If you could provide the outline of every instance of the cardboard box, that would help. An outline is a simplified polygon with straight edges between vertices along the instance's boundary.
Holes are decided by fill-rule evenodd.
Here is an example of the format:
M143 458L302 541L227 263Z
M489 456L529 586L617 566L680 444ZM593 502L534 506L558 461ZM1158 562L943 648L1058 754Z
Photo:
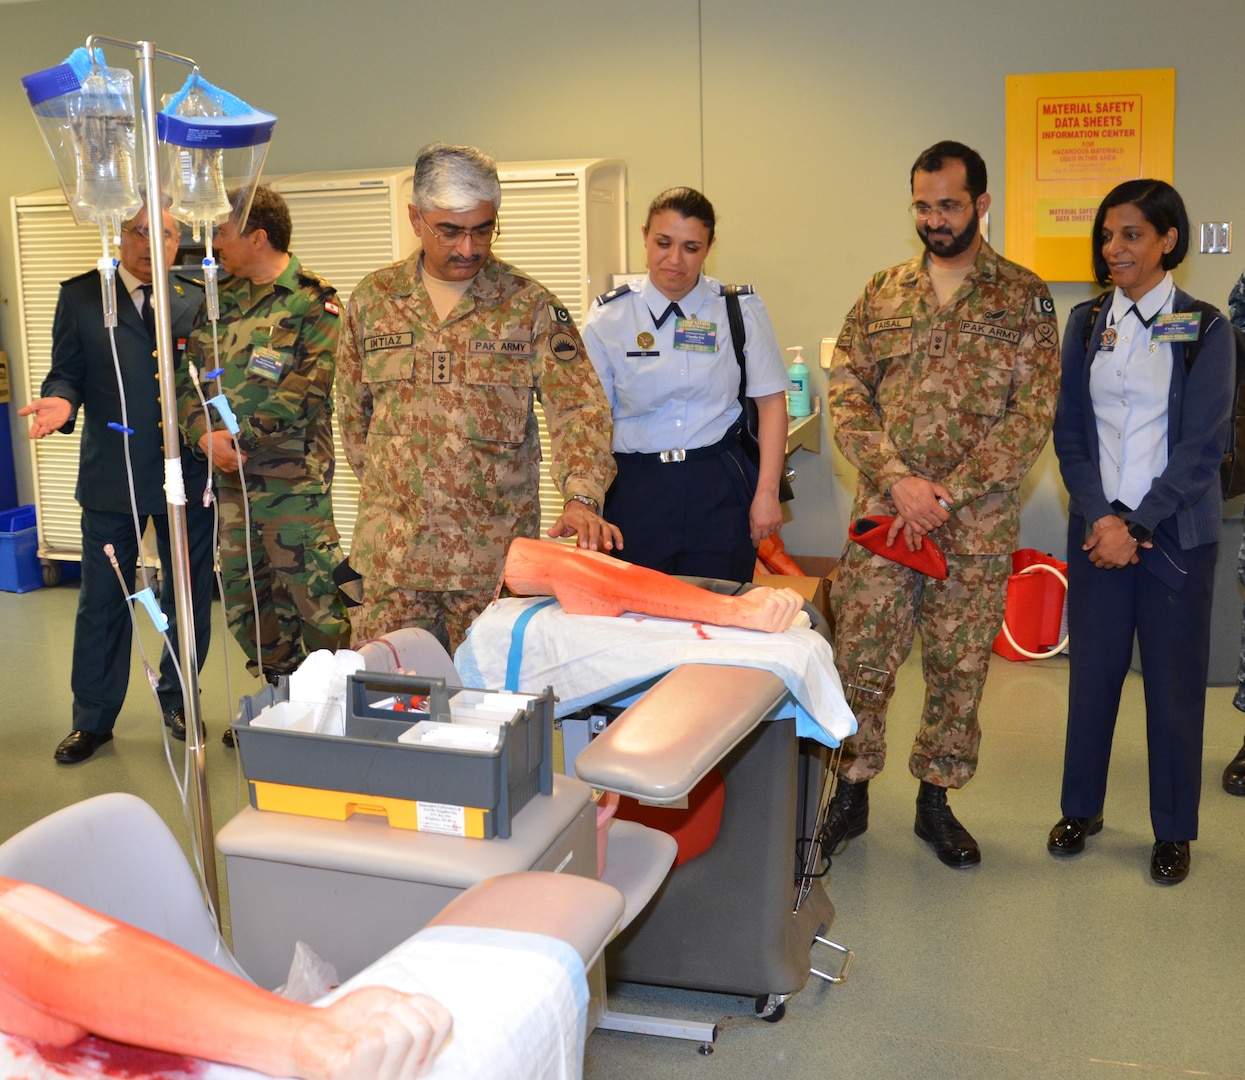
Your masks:
M824 615L828 623L832 623L829 604L830 589L839 561L837 557L790 555L805 572L805 576L793 576L760 574L754 575L753 583L766 586L792 588Z

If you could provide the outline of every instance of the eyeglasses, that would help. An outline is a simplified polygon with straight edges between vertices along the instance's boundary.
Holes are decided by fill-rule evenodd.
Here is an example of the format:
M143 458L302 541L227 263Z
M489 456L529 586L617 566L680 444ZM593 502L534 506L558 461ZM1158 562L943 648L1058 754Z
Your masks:
M121 232L135 235L146 241L150 241L151 232L148 226L145 225L141 226L124 226ZM179 238L180 234L167 230L163 230L163 237L167 241Z
M951 218L958 217L973 206L974 202L962 203L944 199L933 206L917 202L910 205L909 210L912 217L917 220L926 219L935 214L944 218Z
M439 231L423 218L423 223L426 228L438 242L447 247L456 247L465 237L469 237L475 246L486 246L501 233L498 221L489 222L472 228L465 228L454 225L443 225Z

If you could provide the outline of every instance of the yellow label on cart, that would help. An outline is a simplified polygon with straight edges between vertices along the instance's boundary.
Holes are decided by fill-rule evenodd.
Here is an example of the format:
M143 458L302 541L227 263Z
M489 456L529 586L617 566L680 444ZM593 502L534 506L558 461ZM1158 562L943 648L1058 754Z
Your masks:
M332 820L343 821L356 814L363 814L387 817L390 827L463 836L478 839L485 839L485 808L460 807L392 797L344 792L250 780L256 809L287 813Z

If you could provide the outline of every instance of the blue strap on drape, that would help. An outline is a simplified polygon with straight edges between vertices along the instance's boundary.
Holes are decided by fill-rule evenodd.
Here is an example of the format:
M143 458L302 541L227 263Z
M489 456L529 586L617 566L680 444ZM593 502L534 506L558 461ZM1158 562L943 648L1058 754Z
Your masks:
M508 655L504 690L518 691L520 670L522 662L524 637L529 622L537 612L556 602L556 598L550 597L526 609L516 620L512 630Z

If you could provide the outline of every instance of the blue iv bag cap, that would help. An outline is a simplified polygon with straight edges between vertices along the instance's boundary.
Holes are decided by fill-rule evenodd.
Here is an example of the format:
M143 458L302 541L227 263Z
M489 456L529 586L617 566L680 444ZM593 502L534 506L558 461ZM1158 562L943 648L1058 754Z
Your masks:
M214 86L193 72L183 86L157 115L157 135L160 141L192 149L229 149L257 146L269 142L277 119L275 115L253 108L237 97ZM224 115L212 116L177 116L177 110L191 92L196 90L210 97Z

